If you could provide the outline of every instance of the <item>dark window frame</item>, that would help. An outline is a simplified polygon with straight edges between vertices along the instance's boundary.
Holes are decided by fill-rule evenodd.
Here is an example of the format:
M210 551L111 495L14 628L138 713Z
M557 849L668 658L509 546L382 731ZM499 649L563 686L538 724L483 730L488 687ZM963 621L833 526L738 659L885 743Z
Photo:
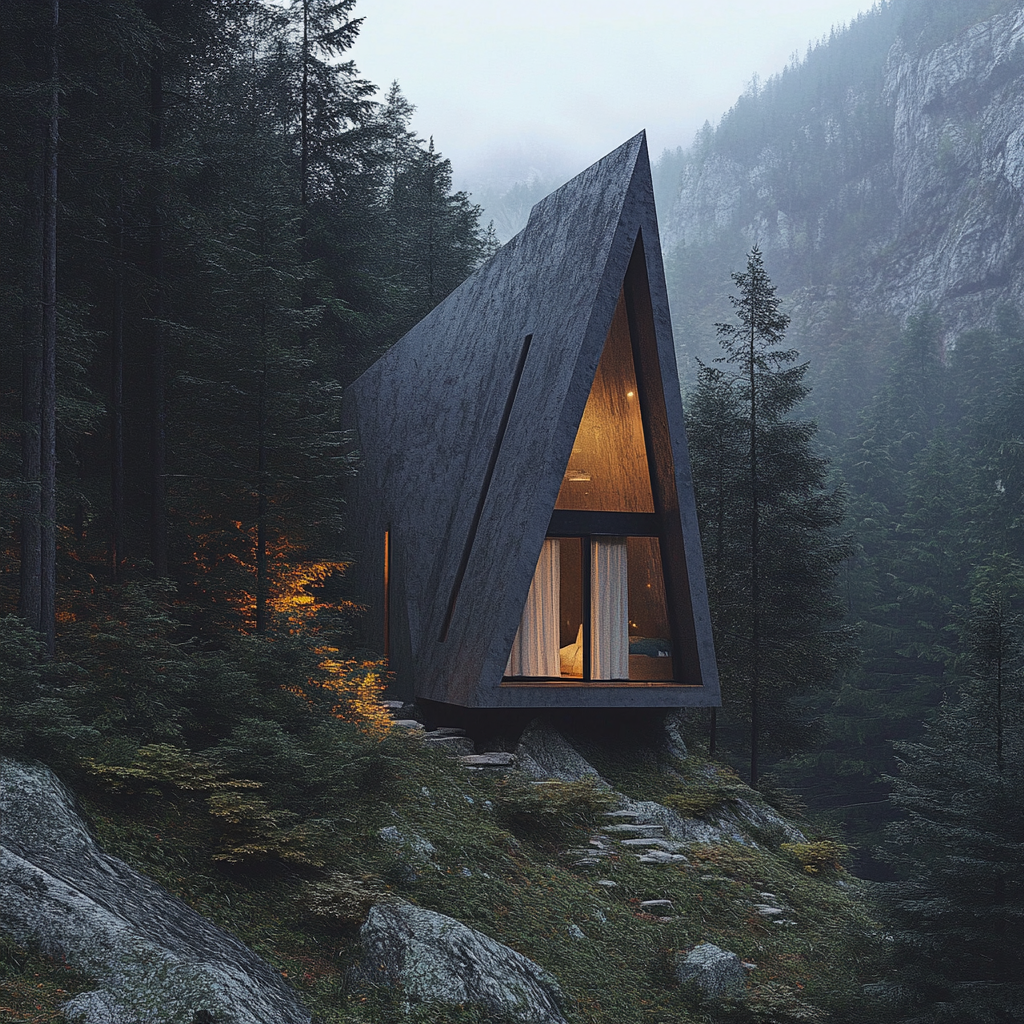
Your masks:
M675 636L671 636L673 653L673 678L669 680L626 680L592 679L591 674L590 645L591 616L591 540L596 537L620 537L627 540L632 537L653 537L658 539L663 579L667 572L665 546L661 538L658 515L654 513L634 513L557 510L553 512L546 539L581 539L581 612L583 631L582 653L583 669L582 678L561 676L510 676L503 673L502 682L519 684L533 682L562 682L566 685L573 686L595 683L603 685L648 685L655 682L670 685L684 685L677 681L676 654L677 642ZM674 620L669 589L666 585L665 594L670 631Z

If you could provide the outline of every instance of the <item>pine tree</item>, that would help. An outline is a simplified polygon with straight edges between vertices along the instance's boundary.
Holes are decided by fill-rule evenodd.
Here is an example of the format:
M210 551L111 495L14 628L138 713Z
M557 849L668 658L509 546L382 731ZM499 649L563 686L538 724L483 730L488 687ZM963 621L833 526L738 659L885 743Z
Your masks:
M813 805L840 814L861 851L860 871L891 878L891 871L871 857L894 813L883 777L894 773L892 740L918 740L924 721L934 715L950 687L960 646L955 627L959 608L968 605L970 569L991 550L1013 550L1007 513L1016 499L1004 484L1012 475L1000 452L1012 453L1013 420L1019 421L1019 398L1014 394L1011 340L974 331L961 336L948 352L943 324L926 308L913 315L890 346L891 366L874 400L861 414L858 432L846 442L841 466L851 491L851 518L857 525L855 550L844 569L848 615L860 624L863 655L834 696L818 705L829 735L793 780Z
M1024 937L1024 879L1019 868L1024 859L1024 694L1022 690L1020 597L1024 590L1024 569L1010 558L996 557L974 572L970 609L961 622L964 678L958 698L945 702L921 741L897 743L899 775L893 781L892 801L907 817L888 827L886 857L905 877L889 886L885 900L894 946L889 993L907 1024L1017 1022L1024 1016L1024 986L1018 956Z
M756 247L749 254L746 272L732 275L740 294L731 298L739 322L716 325L726 354L718 361L724 368L701 366L697 386L689 401L688 430L694 455L694 475L704 550L708 553L708 580L720 663L733 710L743 703L749 730L751 784L757 785L760 753L765 731L784 747L794 741L791 710L786 699L809 686L826 682L850 651L850 630L836 625L842 614L835 588L838 566L847 553L846 541L836 533L846 511L842 492L827 485L827 461L813 452L814 423L788 418L796 404L807 395L806 364L793 366L797 353L780 348L788 322Z

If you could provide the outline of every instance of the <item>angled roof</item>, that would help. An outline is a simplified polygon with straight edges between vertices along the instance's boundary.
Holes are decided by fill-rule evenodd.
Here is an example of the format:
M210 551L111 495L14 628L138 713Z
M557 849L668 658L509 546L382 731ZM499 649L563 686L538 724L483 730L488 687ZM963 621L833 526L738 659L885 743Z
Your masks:
M694 657L693 686L677 687L661 700L662 706L719 704L719 696L678 382L645 135L641 133L537 204L525 228L362 375L346 392L346 425L357 429L362 462L349 505L361 551L379 551L382 529L392 537L392 663L400 673L413 673L419 697L471 706L573 706L592 703L657 705L660 701L607 687L601 698L581 700L578 686L538 701L528 688L502 688L500 683L576 434L624 283L638 293L660 393L657 397L667 427L656 440L671 478L661 486L660 508L676 520L687 567L679 584L686 592ZM379 572L375 558L364 558L363 574Z

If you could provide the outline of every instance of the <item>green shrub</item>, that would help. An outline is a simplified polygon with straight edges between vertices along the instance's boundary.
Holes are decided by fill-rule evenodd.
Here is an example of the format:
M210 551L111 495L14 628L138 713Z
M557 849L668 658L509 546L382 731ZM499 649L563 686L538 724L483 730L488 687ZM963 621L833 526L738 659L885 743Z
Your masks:
M601 786L596 779L587 778L570 782L555 780L540 782L527 782L521 779L505 779L496 787L497 805L500 814L509 822L539 833L550 834L564 829L590 826L606 811L610 810L616 803L615 797Z
M344 927L360 924L365 921L371 907L376 904L396 900L380 879L370 875L357 876L338 871L331 871L324 880L308 882L301 889L298 899L300 908L323 924Z
M227 779L225 770L204 757L169 744L160 743L140 747L131 762L127 765L103 763L91 758L83 759L89 773L101 779L114 789L132 792L147 792L154 795L172 791L205 792L220 790L260 788L261 783L249 780Z
M780 849L799 865L806 874L815 875L830 871L843 871L841 860L849 854L849 847L834 840L821 840L805 843L782 843Z
M216 826L217 836L213 860L235 864L276 860L311 866L322 866L323 828L319 823L300 820L298 813L274 808L267 800L246 791L262 788L263 783L254 780L230 778L225 770L205 757L167 744L154 744L139 748L132 762L126 765L106 764L87 758L85 764L90 773L106 782L112 789L137 795L144 794L161 797L188 797L207 792L206 809Z
M274 808L263 798L235 790L212 793L207 800L208 811L218 822L220 835L213 857L215 861L237 864L277 860L302 865L323 867L325 840L323 823L303 820L294 812Z
M712 787L696 787L688 789L684 792L670 794L663 801L666 806L684 816L694 818L701 817L713 809L718 808L730 801L735 799L735 794L721 787Z
M737 775L727 766L704 766L702 771L686 779L676 791L665 796L661 802L686 817L701 817L711 811L737 799L741 791L745 788Z
M5 755L36 758L64 769L74 763L74 752L94 742L99 733L84 722L70 699L71 695L66 688L70 675L68 667L43 663L43 644L39 635L21 617L10 615L0 618L0 748Z
M181 740L199 687L194 656L189 644L179 641L181 626L169 610L174 588L165 581L136 581L111 587L99 594L96 613L69 624L61 641L64 655L77 671L73 685L66 690L80 717L105 737L123 737L140 744Z

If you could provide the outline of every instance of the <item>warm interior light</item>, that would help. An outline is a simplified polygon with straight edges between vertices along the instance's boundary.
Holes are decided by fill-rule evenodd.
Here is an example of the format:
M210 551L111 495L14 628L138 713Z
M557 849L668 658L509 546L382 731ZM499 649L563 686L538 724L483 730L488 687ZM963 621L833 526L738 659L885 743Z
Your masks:
M654 513L654 506L639 398L639 388L633 356L624 296L621 294L591 386L566 467L555 509L564 510Z

